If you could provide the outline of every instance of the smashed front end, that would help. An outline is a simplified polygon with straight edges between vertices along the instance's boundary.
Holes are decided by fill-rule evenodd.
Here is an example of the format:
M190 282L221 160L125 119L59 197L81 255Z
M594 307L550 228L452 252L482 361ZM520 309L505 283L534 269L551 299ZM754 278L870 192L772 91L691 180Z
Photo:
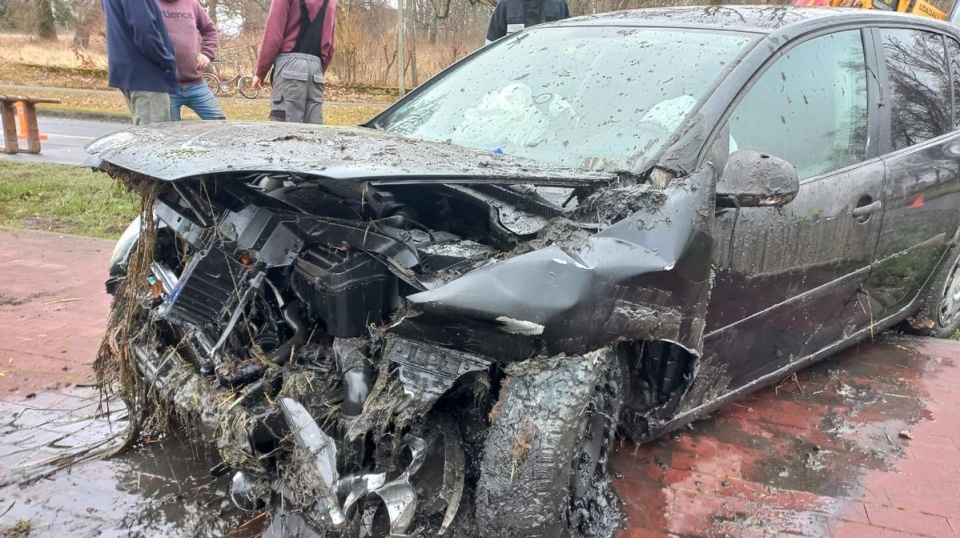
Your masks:
M270 509L267 536L331 532L353 536L401 535L413 532L473 534L477 484L481 479L487 436L513 374L570 357L607 357L624 375L616 384L624 424L635 439L658 435L695 377L710 283L710 179L704 171L657 189L642 177L564 173L464 150L452 156L452 170L417 172L400 162L392 172L349 171L342 147L359 141L354 131L319 131L312 137L284 126L269 126L272 156L312 149L340 148L334 163L298 172L295 165L235 162L170 179L161 168L136 165L128 139L101 142L101 168L142 194L146 203L140 234L129 233L117 247L108 288L116 290L113 321L100 362L102 372L128 355L148 389L213 440L234 474L231 498L245 510ZM367 155L399 155L415 142L378 135ZM198 148L197 138L157 130L146 132L180 149L185 139ZM424 143L417 151L460 151Z

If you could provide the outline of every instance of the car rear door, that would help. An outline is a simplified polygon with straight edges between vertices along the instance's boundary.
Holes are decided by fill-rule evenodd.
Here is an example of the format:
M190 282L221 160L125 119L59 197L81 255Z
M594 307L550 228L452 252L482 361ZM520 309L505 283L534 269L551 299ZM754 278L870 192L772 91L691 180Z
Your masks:
M864 287L875 306L874 317L878 320L902 314L912 303L941 259L960 222L960 134L954 100L960 89L960 82L957 78L960 44L952 37L920 27L874 28L881 63L879 72L884 102L889 103L883 110L881 147L882 159L886 167L886 180L883 196L883 219L873 270Z
M730 151L750 149L781 157L797 167L801 181L797 199L780 209L764 207L722 210L716 217L714 254L715 282L708 310L704 357L726 373L731 390L795 364L869 325L870 317L858 291L868 275L880 229L884 168L876 146L878 91L872 67L876 60L869 36L854 28L808 38L771 59L745 90L728 119Z

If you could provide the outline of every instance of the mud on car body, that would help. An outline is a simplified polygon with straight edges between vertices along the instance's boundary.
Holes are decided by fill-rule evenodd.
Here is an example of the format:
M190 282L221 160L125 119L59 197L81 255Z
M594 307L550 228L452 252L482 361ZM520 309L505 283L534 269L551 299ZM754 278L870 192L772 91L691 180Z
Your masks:
M901 321L922 333L949 334L960 324L957 236L960 141L954 127L956 82L946 55L960 50L954 28L936 22L878 13L760 7L642 10L574 19L514 34L464 59L359 129L273 123L205 123L147 126L105 137L88 147L101 168L143 195L145 212L117 244L107 288L117 295L98 367L106 382L121 381L129 404L140 414L168 412L163 401L215 442L234 474L231 498L247 510L269 508L266 534L374 536L412 534L507 536L606 535L617 525L616 500L608 488L605 464L615 434L644 442Z

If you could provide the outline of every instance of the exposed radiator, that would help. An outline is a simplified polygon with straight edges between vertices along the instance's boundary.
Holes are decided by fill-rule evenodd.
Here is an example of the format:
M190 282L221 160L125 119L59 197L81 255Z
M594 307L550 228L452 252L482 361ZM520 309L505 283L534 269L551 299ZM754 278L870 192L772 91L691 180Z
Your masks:
M211 246L194 255L180 277L178 282L160 309L160 314L165 317L177 319L197 325L203 325L219 322L224 313L234 305L247 274L246 268L238 261L215 246Z

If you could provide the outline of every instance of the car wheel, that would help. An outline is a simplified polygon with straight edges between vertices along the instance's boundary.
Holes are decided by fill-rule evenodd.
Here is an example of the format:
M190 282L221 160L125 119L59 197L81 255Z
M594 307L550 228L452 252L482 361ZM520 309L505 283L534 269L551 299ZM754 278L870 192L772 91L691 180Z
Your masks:
M530 360L509 367L499 400L491 412L491 424L485 444L477 497L476 519L480 536L554 537L568 535L572 531L616 519L603 517L610 504L606 462L613 440L620 408L619 382L620 374L615 354L607 348L581 356Z
M210 73L204 73L202 76L203 80L214 95L218 95L221 90L221 84L219 79L214 75Z
M953 336L960 327L960 249L954 248L950 255L949 262L940 268L924 302L920 310L909 323L909 332L926 336L941 338L947 338Z

